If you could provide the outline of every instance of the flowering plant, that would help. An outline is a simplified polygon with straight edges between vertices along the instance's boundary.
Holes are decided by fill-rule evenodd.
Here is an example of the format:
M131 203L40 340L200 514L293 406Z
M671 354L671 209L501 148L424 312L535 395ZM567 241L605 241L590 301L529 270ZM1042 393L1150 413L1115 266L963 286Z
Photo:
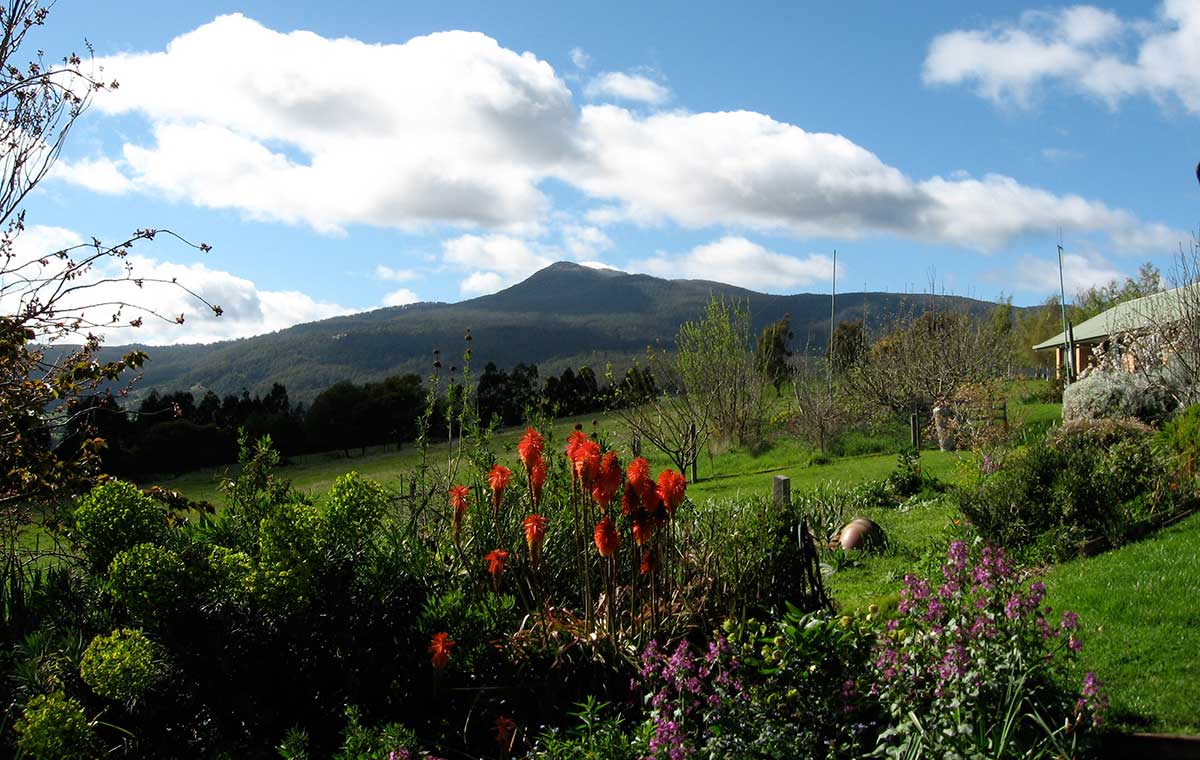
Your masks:
M1088 674L1081 695L1072 695L1065 689L1071 661L1083 646L1078 636L1078 615L1065 611L1056 622L1042 604L1046 587L1040 582L1022 583L1002 550L985 546L975 562L965 542L957 541L951 544L939 579L906 576L899 603L900 618L889 622L879 641L870 689L890 717L892 726L881 734L877 753L892 756L1038 756L1042 754L1074 755L1075 745L1102 722L1106 701L1094 674Z

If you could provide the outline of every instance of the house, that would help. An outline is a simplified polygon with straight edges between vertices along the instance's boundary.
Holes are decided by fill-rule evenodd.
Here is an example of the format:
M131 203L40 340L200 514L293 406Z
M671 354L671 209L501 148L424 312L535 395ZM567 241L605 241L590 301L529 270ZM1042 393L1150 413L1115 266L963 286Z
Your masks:
M1178 321L1189 315L1200 315L1200 285L1189 285L1120 303L1113 307L1071 328L1074 368L1077 373L1095 364L1095 349L1110 347L1115 336L1149 332ZM1057 376L1061 377L1064 373L1066 349L1064 333L1060 333L1032 347L1036 351L1055 351ZM1130 354L1122 358L1129 370L1134 370L1134 356Z

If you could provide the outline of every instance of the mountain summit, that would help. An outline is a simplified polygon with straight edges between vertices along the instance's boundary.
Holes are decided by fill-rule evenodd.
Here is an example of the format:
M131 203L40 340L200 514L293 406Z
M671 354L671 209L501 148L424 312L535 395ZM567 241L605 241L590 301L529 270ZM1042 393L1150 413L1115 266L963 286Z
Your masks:
M340 380L363 382L403 372L429 373L435 348L449 364L459 364L467 329L472 333L473 364L477 372L490 361L505 369L519 362L538 364L543 374L588 364L599 372L607 361L625 365L655 342L671 343L681 323L701 317L711 294L749 302L755 331L790 313L797 350L823 350L829 329L829 294L769 295L706 280L672 280L558 261L503 291L457 303L423 303L386 308L299 325L267 335L203 345L144 347L150 355L140 389L185 390L197 385L222 393L265 393L273 382L285 383L293 400L309 401L323 389ZM838 320L869 318L884 321L914 305L912 296L878 293L849 293L838 295ZM991 308L988 302L941 296L976 311ZM106 348L105 354L119 354L130 346Z

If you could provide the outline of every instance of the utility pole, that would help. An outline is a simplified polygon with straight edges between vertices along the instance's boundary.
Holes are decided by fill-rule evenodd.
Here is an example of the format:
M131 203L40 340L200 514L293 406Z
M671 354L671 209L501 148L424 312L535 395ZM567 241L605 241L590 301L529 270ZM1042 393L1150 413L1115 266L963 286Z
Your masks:
M831 295L831 308L830 335L827 356L827 380L830 397L832 397L832 381L834 354L835 330L836 300L836 263L837 253L835 248L833 251L833 265Z

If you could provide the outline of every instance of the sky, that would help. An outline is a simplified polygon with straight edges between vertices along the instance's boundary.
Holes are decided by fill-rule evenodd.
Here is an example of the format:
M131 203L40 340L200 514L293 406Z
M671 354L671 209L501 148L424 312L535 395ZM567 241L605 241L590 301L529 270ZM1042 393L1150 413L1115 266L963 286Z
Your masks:
M423 301L457 301L501 290L558 259L668 277L710 279L771 293L829 292L837 250L837 291L945 292L1030 305L1058 290L1056 246L1062 233L1067 294L1132 274L1147 260L1166 270L1200 224L1200 0L1070 6L1024 2L686 3L147 2L95 3L61 0L31 43L55 57L93 45L96 70L121 86L98 95L73 129L53 173L29 200L22 250L55 250L83 239L121 240L140 227L166 228L213 249L203 252L164 237L134 249L139 275L178 280L224 309L219 320L172 288L137 295L162 313L187 315L183 326L152 321L108 338L110 342L180 343L243 337L340 314Z

